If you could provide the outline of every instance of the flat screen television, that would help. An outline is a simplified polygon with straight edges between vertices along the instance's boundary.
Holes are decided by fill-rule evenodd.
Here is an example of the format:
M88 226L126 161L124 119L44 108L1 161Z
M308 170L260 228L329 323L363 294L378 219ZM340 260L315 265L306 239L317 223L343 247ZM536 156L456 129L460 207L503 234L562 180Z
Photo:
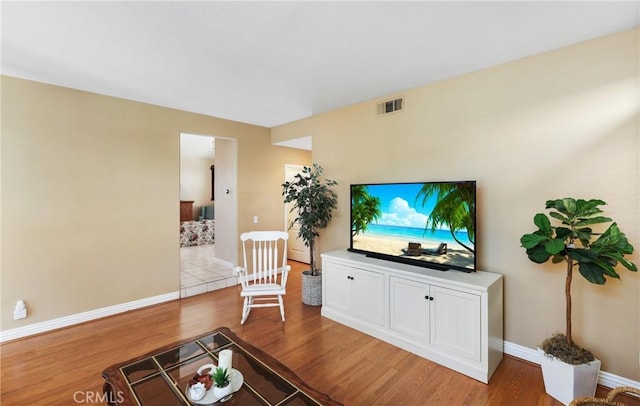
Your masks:
M453 269L472 273L476 268L476 181L450 181L443 182L386 183L356 184L350 185L351 209L351 224L350 251L381 259L441 270Z

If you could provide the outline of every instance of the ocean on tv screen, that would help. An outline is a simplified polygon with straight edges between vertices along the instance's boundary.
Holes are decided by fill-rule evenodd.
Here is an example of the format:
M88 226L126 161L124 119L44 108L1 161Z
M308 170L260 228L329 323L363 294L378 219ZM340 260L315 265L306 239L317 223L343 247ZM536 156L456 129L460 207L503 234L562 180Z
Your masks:
M384 225L371 224L366 231L353 237L353 249L368 252L394 256L405 256L409 242L420 243L425 254L411 258L417 261L422 261L459 267L473 269L475 265L474 254L457 243L453 238L449 230L436 230L432 232L423 228L403 227ZM473 246L468 240L466 232L457 232L456 235L459 240L466 244ZM446 254L437 253L437 249L444 242L447 246Z

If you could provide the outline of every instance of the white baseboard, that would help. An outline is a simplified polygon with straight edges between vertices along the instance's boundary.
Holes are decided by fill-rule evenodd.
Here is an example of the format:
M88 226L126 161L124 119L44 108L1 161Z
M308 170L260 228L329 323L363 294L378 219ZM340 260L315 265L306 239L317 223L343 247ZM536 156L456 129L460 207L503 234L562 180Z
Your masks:
M537 349L532 349L513 343L504 340L504 353L508 355L534 363L539 365L540 363L538 357ZM599 371L598 384L608 388L614 388L622 386L640 387L640 382L629 379L604 371Z
M0 332L0 342L16 339L80 323L116 314L181 298L179 292L171 292L169 293L160 295L102 308L89 311L29 325Z

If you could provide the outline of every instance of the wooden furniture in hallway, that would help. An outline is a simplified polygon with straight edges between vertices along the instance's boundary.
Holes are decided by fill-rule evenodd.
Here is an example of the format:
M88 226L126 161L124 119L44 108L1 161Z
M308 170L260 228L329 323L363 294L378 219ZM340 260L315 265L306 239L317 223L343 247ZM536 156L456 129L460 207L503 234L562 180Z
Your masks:
M181 200L180 203L180 220L181 222L186 221L192 221L193 219L193 205L194 201L187 201Z

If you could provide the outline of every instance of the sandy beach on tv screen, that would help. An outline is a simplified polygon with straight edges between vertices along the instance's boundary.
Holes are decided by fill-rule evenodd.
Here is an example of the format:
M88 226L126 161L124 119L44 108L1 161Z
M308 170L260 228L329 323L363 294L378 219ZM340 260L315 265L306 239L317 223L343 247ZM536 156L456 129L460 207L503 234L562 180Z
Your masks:
M361 250L386 254L391 255L403 255L402 248L406 249L409 242L420 242L422 248L430 248L434 249L438 246L439 242L429 242L417 240L399 239L384 237L361 235L356 235L353 240L353 248ZM453 245L449 243L447 245L447 253L439 255L429 255L413 256L409 258L419 260L423 260L431 262L461 267L473 268L474 262L472 253L464 248L457 244Z

